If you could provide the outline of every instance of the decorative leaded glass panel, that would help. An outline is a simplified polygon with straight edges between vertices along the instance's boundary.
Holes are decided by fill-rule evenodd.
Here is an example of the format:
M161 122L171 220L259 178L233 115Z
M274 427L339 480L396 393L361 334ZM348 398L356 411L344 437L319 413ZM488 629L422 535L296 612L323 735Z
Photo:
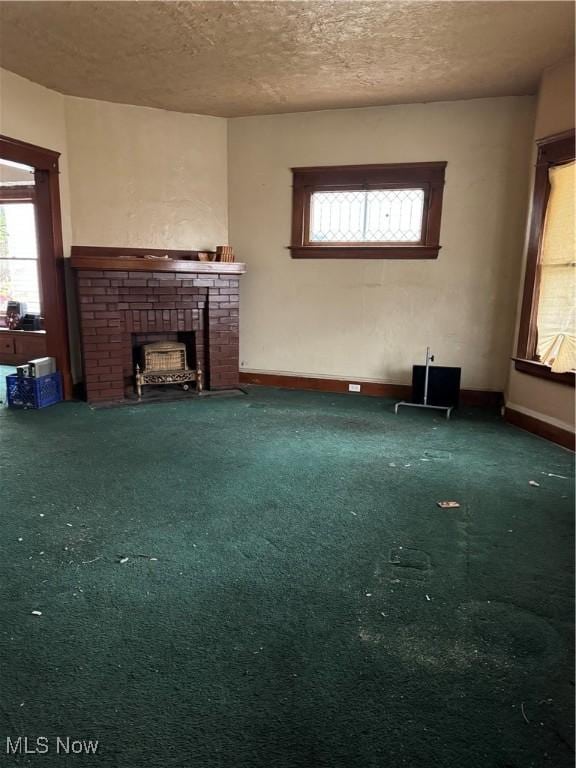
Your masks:
M401 242L412 243L421 241L424 204L424 189L376 189L374 190L355 190L320 192L314 192L311 197L310 214L310 242L368 242L372 243L391 242Z

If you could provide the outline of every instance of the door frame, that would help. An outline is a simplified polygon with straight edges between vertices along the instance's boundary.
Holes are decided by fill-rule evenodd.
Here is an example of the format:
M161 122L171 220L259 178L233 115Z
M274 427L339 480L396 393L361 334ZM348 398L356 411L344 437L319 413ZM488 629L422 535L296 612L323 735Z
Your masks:
M59 161L60 153L15 139L0 134L0 158L34 167L35 186L36 194L35 201L37 229L39 277L48 355L56 359L57 367L63 377L63 390L65 399L72 399L72 386L65 281L65 276L59 182Z

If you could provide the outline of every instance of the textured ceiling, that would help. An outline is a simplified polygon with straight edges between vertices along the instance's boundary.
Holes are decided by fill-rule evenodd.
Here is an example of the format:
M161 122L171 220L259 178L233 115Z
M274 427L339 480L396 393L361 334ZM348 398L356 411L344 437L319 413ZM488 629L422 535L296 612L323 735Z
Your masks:
M306 2L245 2L0 2L0 63L9 70L65 94L201 114L233 116L531 93L535 92L541 71L573 51L574 5L570 2L381 2L310 0Z

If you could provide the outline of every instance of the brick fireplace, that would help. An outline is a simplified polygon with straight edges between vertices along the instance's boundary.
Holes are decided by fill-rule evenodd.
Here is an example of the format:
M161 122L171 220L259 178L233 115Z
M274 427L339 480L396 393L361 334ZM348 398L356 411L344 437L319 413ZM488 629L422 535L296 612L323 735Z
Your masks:
M75 272L80 312L82 353L87 402L115 402L133 398L136 351L144 344L155 341L181 341L187 345L189 366L200 366L204 372L205 388L210 390L236 388L239 382L239 277L245 270L245 264L196 261L194 252L168 251L169 259L145 258L145 255L164 255L166 251L73 247L71 265Z

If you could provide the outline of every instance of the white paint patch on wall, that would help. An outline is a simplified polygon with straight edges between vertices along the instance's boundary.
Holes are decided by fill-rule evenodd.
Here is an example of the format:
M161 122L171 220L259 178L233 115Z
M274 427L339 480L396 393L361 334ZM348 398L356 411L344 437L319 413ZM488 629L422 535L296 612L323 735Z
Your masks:
M520 270L534 114L534 97L515 97L232 119L229 123L230 238L239 260L247 262L248 271L241 284L241 359L243 369L405 383L410 381L412 364L422 360L427 345L432 346L438 364L463 366L463 387L493 390L504 389L512 346L516 294ZM292 260L288 252L291 212L291 166L430 161L448 160L439 259L434 261Z
M227 208L227 144L225 119L187 114L76 98L66 98L66 107L70 175L73 203L73 243L80 245L116 246L182 249L213 249L216 245L227 243L228 233Z

